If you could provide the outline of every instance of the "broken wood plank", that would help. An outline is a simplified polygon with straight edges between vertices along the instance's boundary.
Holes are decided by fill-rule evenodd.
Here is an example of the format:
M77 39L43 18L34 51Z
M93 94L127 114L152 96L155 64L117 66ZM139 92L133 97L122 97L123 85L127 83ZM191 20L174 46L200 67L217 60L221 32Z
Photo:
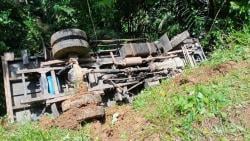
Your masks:
M66 62L63 60L49 60L51 61L41 62L41 67L48 66L56 64L61 64Z
M51 109L53 116L54 117L58 117L59 115L59 113L56 103L52 103L54 104L51 104Z
M4 83L5 97L6 101L7 115L10 121L13 122L14 120L13 108L12 104L12 100L10 86L9 75L8 62L6 61L4 56L2 57L1 58L2 62L3 74Z
M26 73L39 72L37 73L48 72L52 70L60 70L64 68L65 67L50 67L48 68L44 68L30 69L25 69L19 70L18 69L17 74Z
M24 97L26 100L27 96L27 91L26 87L25 76L23 72L22 74L22 81L24 93Z
M23 105L19 105L13 106L13 110L16 110L32 107L28 104L21 104Z

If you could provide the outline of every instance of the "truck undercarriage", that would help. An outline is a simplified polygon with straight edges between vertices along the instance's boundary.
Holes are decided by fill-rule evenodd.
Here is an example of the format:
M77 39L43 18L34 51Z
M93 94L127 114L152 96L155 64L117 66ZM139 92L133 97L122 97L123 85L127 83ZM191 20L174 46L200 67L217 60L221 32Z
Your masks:
M186 66L193 67L206 59L205 55L199 42L196 38L191 38L188 32L186 31L176 36L170 40L167 35L163 35L157 42L149 42L144 39L127 39L105 40L88 40L85 32L78 29L66 29L54 33L51 38L51 48L44 48L44 56L29 56L27 49L21 52L22 56L18 58L11 52L5 53L2 59L5 93L8 117L13 121L37 120L43 115L47 113L52 114L55 118L75 107L84 107L85 111L78 111L82 113L78 120L81 121L95 117L102 117L104 114L104 107L109 106L115 103L126 102L132 102L134 96L140 92L144 87L153 86L159 84L161 80L169 78L181 73Z

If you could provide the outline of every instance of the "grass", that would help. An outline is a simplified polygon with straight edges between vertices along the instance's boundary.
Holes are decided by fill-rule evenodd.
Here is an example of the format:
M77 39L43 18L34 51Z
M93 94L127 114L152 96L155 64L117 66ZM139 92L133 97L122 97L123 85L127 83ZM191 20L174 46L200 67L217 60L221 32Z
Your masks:
M9 126L5 127L0 126L0 140L3 141L86 141L90 140L89 136L88 135L88 130L84 130L85 128L79 131L73 131L60 129L56 128L51 128L53 129L46 130L39 128L38 124L33 122L34 123L19 124L7 125Z
M147 89L142 92L133 103L133 107L140 112L142 112L149 121L155 125L151 130L152 134L159 133L163 140L174 140L180 138L184 140L201 140L209 138L215 138L219 140L226 140L231 135L243 134L246 140L250 138L249 130L244 128L240 125L236 125L232 123L228 122L229 115L225 111L228 107L248 102L250 99L249 90L250 92L250 72L249 68L243 68L245 67L231 71L228 75L211 78L211 81L192 85L189 84L180 86L175 84L172 80L167 80L159 86L157 87ZM250 61L250 32L249 27L242 31L233 33L229 36L227 40L230 47L229 49L221 49L214 52L209 60L200 66L204 66L213 68L225 62L230 61L242 62L243 61ZM223 124L214 126L217 128L206 131L201 127L198 124L207 119L211 119L212 118L219 119ZM184 75L195 73L196 70L187 70Z
M204 65L217 65L227 61L236 61L246 60L250 58L250 53L249 55L250 49L250 25L247 26L246 25L242 31L236 31L232 32L230 36L226 39L226 44L222 46L225 46L223 47L217 47L220 48L215 51L213 53L208 61L203 64Z

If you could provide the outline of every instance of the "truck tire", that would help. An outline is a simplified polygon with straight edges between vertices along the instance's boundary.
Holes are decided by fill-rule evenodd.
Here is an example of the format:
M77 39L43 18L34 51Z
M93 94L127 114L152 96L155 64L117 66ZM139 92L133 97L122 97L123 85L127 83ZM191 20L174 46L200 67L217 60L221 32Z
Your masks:
M67 39L69 40L64 40L57 43L52 46L52 53L55 59L65 59L71 54L77 55L79 57L86 56L88 54L89 50L89 46L88 42L82 39Z
M65 38L71 39L76 38L84 39L87 40L87 36L85 32L79 29L65 29L54 33L51 37L51 46L52 46L61 40L63 40Z

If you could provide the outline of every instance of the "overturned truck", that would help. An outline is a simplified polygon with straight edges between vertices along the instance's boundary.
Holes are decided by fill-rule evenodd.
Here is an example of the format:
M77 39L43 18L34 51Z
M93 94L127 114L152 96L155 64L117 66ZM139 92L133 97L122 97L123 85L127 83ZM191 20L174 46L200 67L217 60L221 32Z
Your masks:
M66 29L54 33L51 37L51 48L44 48L44 55L36 56L30 56L27 50L22 51L20 57L15 57L14 53L10 52L5 53L2 57L2 64L4 79L4 84L8 118L13 121L36 120L46 113L51 114L56 117L75 107L82 107L81 115L78 119L78 122L96 117L102 117L104 114L104 107L119 102L131 102L133 98L142 88L159 84L162 79L168 78L180 73L187 65L194 66L198 63L206 59L199 41L195 38L191 38L188 32L186 31L176 36L170 40L167 35L163 35L158 41L153 42L149 42L145 39L126 39L104 40L89 40L85 32L78 29ZM78 96L73 98L77 94Z

